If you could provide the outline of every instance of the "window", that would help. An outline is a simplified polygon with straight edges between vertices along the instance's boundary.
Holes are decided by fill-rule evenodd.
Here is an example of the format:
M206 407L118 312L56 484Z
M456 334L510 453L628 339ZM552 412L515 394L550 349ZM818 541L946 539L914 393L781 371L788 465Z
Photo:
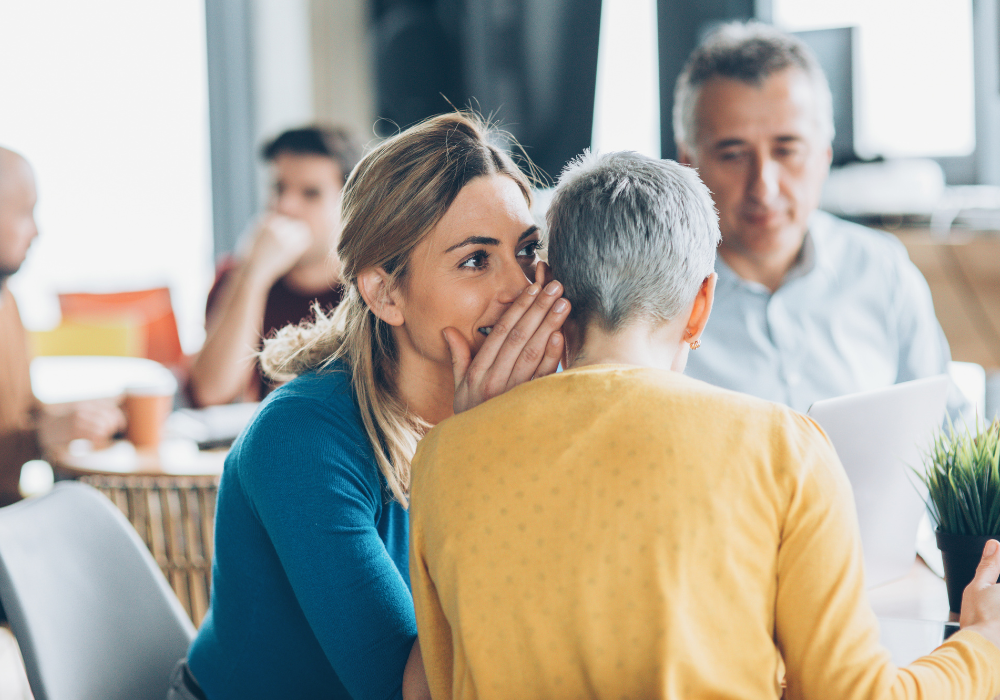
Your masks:
M21 152L34 166L39 193L36 215L41 233L20 272L9 280L28 328L52 328L58 321L57 291L117 291L169 284L185 351L195 351L203 338L203 303L212 278L212 247L204 4L199 0L175 0L163 3L105 0L82 3L71 0L0 0L5 35L0 45L0 144Z
M861 157L966 156L976 148L975 131L972 42L972 0L844 0L835 4L819 0L773 0L774 23L790 31L857 25L860 45L855 52L854 148Z
M790 31L857 25L860 45L855 52L855 149L861 157L968 156L975 148L972 0L843 0L833 3L822 0L773 0L773 18L776 25Z
M602 4L592 144L595 151L633 150L652 157L660 158L659 70L658 65L656 0L603 0Z

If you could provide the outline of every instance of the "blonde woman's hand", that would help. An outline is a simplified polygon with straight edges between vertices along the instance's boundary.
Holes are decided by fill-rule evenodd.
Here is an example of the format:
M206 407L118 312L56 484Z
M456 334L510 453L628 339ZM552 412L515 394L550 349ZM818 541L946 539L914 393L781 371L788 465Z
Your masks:
M960 625L962 629L970 629L980 633L1000 649L1000 584L996 583L1000 575L1000 544L995 540L989 540L984 548L984 552L974 578L964 590L961 608Z
M452 356L455 384L454 413L460 413L533 378L545 376L556 371L563 354L564 338L560 330L570 311L570 302L561 297L563 289L560 283L554 280L546 282L547 265L538 262L536 281L524 290L495 325L474 360L468 342L456 328L444 328L444 335Z

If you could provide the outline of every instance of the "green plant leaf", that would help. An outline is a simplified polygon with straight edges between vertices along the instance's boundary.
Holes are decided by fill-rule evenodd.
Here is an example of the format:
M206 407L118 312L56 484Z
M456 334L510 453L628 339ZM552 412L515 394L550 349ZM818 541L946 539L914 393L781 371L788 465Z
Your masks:
M987 426L975 425L960 432L949 422L948 428L938 431L923 456L923 472L917 472L917 476L927 489L926 503L936 526L944 532L973 535L1000 535L1000 417Z

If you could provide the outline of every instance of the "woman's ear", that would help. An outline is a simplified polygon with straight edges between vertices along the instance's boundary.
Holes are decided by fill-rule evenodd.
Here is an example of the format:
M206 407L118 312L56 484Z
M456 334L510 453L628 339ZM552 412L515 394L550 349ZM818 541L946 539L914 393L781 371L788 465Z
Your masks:
M705 278L696 296L685 330L684 341L690 344L697 343L708 321L714 300L714 293L718 275L714 272Z
M366 304L376 317L388 324L394 326L403 326L404 317L398 296L398 290L394 289L388 274L381 267L373 267L362 271L358 274L357 281L359 291Z
M569 317L564 322L561 331L563 335L564 343L562 363L564 370L572 367L576 360L579 353L582 349L584 339L583 334L585 329L577 323L576 319Z

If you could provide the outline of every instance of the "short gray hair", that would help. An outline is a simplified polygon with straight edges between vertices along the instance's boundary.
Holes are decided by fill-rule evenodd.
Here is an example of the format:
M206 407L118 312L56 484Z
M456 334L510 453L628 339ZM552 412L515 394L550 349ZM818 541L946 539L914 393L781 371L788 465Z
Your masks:
M634 152L616 152L597 156L586 151L564 168L547 215L549 260L555 277L564 285L566 298L572 303L573 317L582 324L597 323L607 332L613 333L635 320L670 321L692 301L705 278L712 274L720 234L717 214L709 191L693 169L669 160L653 159Z
M697 135L696 110L701 88L710 79L717 76L759 86L772 75L790 68L801 69L813 85L820 130L823 138L832 143L834 135L833 109L831 92L825 74L811 49L801 40L771 26L757 22L725 24L713 32L694 50L676 82L673 111L673 125L676 142L694 151Z

